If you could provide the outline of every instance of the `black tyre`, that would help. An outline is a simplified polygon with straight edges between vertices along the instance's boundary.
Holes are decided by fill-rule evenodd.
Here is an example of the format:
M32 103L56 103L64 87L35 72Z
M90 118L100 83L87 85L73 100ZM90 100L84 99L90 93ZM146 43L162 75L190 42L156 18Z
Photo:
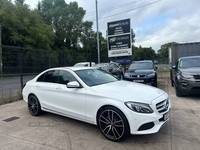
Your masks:
M179 97L183 97L183 93L181 91L178 87L175 88L176 96Z
M97 119L98 125L100 129L100 130L104 136L108 139L112 141L120 141L124 139L130 132L129 125L127 120L123 113L119 110L113 107L106 107L100 111Z
M172 79L171 80L171 86L174 87L174 83Z
M124 80L124 74L122 72L121 76L121 79Z
M42 112L40 103L39 102L38 98L34 95L30 95L28 98L28 107L30 114L34 116L38 116L41 115Z
M154 85L152 86L157 87L157 81L152 84Z

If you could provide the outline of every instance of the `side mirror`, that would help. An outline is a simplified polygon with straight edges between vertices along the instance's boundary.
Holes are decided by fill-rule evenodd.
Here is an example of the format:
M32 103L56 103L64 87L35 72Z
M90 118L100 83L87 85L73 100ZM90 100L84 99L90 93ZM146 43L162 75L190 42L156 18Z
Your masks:
M177 67L174 65L173 64L172 69L175 69Z
M157 68L159 67L155 66L155 70L159 69Z
M67 85L67 88L81 88L80 84L76 81L71 81L73 82L69 82Z

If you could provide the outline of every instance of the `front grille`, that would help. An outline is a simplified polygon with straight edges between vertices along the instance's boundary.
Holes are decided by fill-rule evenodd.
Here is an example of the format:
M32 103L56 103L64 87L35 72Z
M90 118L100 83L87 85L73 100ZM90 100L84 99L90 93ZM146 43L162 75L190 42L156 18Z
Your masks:
M144 75L133 75L130 77L137 78L142 78L146 76Z
M200 75L193 75L194 79L200 79Z
M196 92L200 91L200 87L194 87L190 90L193 91L198 91Z
M156 104L156 108L160 114L161 113L167 111L169 106L169 100L167 99L163 101Z

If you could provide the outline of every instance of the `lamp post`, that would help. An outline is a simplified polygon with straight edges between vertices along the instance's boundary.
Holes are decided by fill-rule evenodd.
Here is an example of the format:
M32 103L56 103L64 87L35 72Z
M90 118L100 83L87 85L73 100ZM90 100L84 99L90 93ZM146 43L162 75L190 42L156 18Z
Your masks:
M100 63L100 52L99 39L99 32L98 19L98 5L97 7L98 3L97 0L95 0L96 12L96 18L97 32L97 41L98 55L98 63Z
M3 66L2 59L2 46L1 33L1 24L0 27L0 74L3 74L2 67ZM1 75L1 77L2 77L2 76Z
M90 38L92 29L90 27L88 30L89 37L88 42L89 40L88 44L89 42L89 56L90 66L91 68L91 51L90 40L91 36Z

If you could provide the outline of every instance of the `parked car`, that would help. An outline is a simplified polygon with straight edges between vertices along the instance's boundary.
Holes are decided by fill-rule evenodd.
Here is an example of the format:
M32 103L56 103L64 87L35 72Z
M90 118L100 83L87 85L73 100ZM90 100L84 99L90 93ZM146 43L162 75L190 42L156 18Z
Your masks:
M184 96L184 94L200 93L200 56L189 56L187 57L182 57L177 60L174 66L172 66L170 73L171 82L172 86L175 86L176 95L179 97Z
M96 67L108 72L115 76L119 79L123 79L124 77L123 69L121 68L120 64L113 62L109 63L103 63L95 64L94 67Z
M133 82L137 82L146 84L151 85L157 87L157 72L156 74L157 67L155 67L153 62L150 60L143 60L141 61L133 61L127 70L124 76L124 80L130 81Z
M79 62L81 63L77 63L73 66L76 67L90 67L90 62ZM94 66L95 64L95 62L91 62L91 66Z
M168 122L170 115L170 111L171 107L169 97L167 93L160 89L142 84L135 83L117 79L110 74L100 69L93 67L64 67L60 68L52 68L44 71L31 80L27 82L22 91L23 98L27 103L28 109L31 115L36 116L41 115L43 110L45 111L61 115L79 120L96 125L97 125L104 136L110 140L115 141L119 141L125 138L129 134L149 134L158 132L160 128Z

